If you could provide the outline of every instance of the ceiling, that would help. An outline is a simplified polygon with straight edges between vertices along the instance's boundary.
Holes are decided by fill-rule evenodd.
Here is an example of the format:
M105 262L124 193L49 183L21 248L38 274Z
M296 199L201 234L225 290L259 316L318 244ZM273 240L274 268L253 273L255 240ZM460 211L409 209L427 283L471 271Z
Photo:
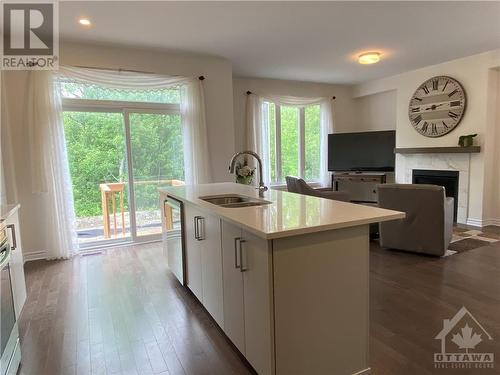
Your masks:
M352 84L395 74L489 50L500 48L500 2L297 2L192 2L70 1L60 3L60 31L62 39L88 42L170 50L224 57L232 61L234 76L259 77L306 81ZM360 66L356 61L357 54L371 50L382 51L382 60L377 65ZM83 15L92 21L92 27L87 29L76 22Z

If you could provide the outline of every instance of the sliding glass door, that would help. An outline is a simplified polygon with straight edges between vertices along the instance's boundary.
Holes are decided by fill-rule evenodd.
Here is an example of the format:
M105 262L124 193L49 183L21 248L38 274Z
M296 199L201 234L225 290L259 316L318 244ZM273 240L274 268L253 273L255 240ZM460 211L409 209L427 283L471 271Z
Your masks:
M88 102L64 107L64 125L73 189L75 212L77 219L77 228L80 247L91 247L115 243L135 242L159 239L161 232L161 215L157 188L161 185L182 185L184 180L184 166L182 128L180 114L176 108L158 109L142 105L124 106L122 101L119 105L101 105L93 106Z
M136 236L145 238L161 234L161 216L157 190L160 185L176 185L183 184L184 178L184 167L181 119L179 114L158 112L154 113L145 111L141 112L132 112L126 111L125 117L130 136L130 153L131 185L134 205L133 210Z
M111 113L91 111L65 111L63 117L70 172L72 181L75 215L79 244L83 246L94 243L130 239L131 235L130 226L129 195L126 187L129 179L128 175L126 145L123 116L121 113Z

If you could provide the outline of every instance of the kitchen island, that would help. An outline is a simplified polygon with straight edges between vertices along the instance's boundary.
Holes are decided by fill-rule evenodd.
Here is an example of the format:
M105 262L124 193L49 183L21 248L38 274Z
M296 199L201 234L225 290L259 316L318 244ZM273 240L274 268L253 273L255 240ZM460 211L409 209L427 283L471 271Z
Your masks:
M176 220L182 225L175 236L182 235L182 257L184 278L180 278L193 293L236 347L259 374L291 375L296 374L360 374L369 372L368 348L369 330L369 224L379 222L404 218L405 214L400 212L274 190L267 191L261 199L253 187L229 183L159 188L163 215L166 251L172 250L172 229ZM167 202L169 198L181 203L183 213L174 218Z

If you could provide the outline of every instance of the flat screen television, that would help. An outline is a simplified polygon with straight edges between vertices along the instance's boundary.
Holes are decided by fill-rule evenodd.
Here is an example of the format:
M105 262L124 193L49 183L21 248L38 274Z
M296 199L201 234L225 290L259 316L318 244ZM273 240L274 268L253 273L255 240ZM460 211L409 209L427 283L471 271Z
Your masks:
M346 133L328 134L328 167L329 171L394 171L395 161L395 156L394 152L395 144L395 131L376 131L372 132Z

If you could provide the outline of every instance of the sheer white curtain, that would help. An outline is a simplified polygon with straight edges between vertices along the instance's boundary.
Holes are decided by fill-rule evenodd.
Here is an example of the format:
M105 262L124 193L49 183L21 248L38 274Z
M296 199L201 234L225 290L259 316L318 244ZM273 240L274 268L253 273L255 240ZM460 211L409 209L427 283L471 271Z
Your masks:
M320 182L322 186L327 186L331 183L329 175L327 163L328 143L328 134L333 133L334 128L333 111L333 102L331 97L325 97L305 98L289 96L263 95L258 95L253 93L247 95L247 114L246 119L248 147L253 151L257 152L262 157L265 168L264 174L266 183L270 181L270 161L269 138L269 125L267 122L267 116L262 116L265 109L264 103L271 102L283 106L289 106L302 107L312 105L320 105L320 132L321 136L320 145Z
M191 77L171 76L167 76L148 73L139 73L127 71L102 69L65 66L60 66L57 75L61 77L65 77L85 83L93 84L109 88L124 89L159 89L183 85L197 79Z
M247 136L247 146L248 150L254 151L261 157L263 164L263 174L262 179L265 185L269 185L271 179L270 176L270 161L269 138L269 126L267 121L267 117L264 113L265 109L264 104L264 100L260 97L254 94L247 95L246 110ZM250 165L254 166L255 160L249 160Z
M333 100L330 98L324 98L319 102L320 106L320 122L321 126L320 135L320 182L322 186L331 186L330 175L328 169L328 134L333 133L334 129L334 120L333 115L334 111L333 106Z
M181 115L183 127L184 153L185 179L186 184L197 184L211 182L211 171L209 165L204 97L202 83L198 78L192 77L166 76L154 74L86 68L61 66L58 74L62 77L67 77L79 81L109 88L124 89L160 89L172 87L181 87Z
M52 71L30 71L27 104L27 118L29 131L32 185L32 192L46 195L49 215L43 218L47 231L47 259L63 259L71 257L77 249L77 241L72 190L65 141L61 105L59 98L54 89L53 75Z
M191 80L182 86L181 91L181 114L183 125L184 153L184 164L185 182L189 185L207 183L211 182L211 174L208 149L204 99L202 84L200 80Z

